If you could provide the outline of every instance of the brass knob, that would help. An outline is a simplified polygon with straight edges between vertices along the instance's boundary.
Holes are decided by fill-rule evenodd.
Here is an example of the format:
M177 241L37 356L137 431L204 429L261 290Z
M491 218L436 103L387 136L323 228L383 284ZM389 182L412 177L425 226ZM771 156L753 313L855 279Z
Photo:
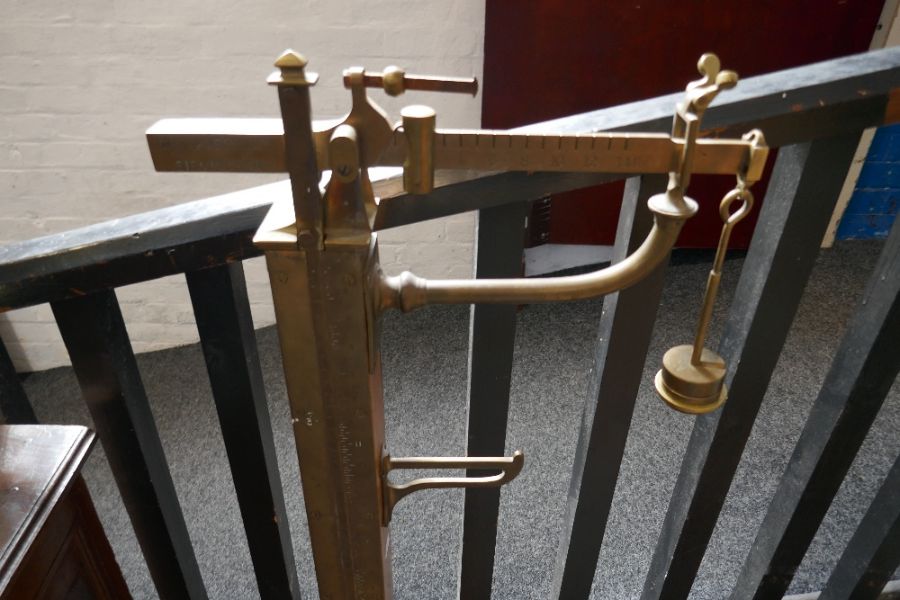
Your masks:
M283 52L273 64L279 69L273 72L266 81L271 85L284 86L313 86L318 80L318 74L304 71L308 61L303 55L289 48Z
M434 160L433 162L436 116L434 109L423 105L412 105L403 108L401 112L403 130L407 143L407 157L404 163L404 174L403 178L404 190L411 194L426 194L432 192L434 185Z

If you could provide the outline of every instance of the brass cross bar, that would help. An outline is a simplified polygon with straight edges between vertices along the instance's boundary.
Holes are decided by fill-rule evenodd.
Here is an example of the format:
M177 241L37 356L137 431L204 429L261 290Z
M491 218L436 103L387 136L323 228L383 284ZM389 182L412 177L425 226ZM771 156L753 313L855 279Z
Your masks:
M434 136L434 169L500 171L531 171L637 173L667 173L676 168L684 143L665 134L641 133L590 133L570 135L542 135L509 133L504 131L437 129ZM283 127L280 119L161 119L146 132L156 171L235 172L287 172ZM708 174L735 174L747 162L752 143L742 140L697 139L693 172ZM405 133L398 127L392 133L389 145L372 166L402 166L408 153ZM323 121L323 128L313 133L317 162L323 170L329 170L328 145L332 129ZM750 172L749 179L758 180L761 172ZM765 162L755 161L752 166L761 169Z

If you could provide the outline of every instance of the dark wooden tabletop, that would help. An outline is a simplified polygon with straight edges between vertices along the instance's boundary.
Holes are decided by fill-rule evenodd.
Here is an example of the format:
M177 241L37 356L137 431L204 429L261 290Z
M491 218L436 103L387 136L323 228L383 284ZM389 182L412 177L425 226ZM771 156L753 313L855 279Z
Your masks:
M26 551L46 520L50 510L71 483L88 454L95 440L95 435L84 426L30 425L0 426L0 590L4 589Z

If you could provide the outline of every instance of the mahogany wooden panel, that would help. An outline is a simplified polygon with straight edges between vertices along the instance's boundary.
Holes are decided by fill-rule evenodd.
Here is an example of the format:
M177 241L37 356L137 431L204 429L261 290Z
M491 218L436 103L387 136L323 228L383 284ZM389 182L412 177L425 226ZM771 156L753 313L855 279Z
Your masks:
M717 52L724 67L736 70L742 78L867 50L880 14L883 0L818 0L742 2L738 0L703 0L685 4L663 0L620 2L530 0L518 3L487 0L482 125L491 128L507 128L682 90L688 81L698 78L695 66L698 56L707 51ZM619 182L555 196L551 209L549 243L613 243L623 184ZM678 245L694 247L715 247L721 225L715 210L702 210L715 205L734 182L728 177L695 177L688 193L702 204L700 213L686 224ZM748 247L758 209L732 234L731 247ZM758 200L764 197L768 177L753 188Z

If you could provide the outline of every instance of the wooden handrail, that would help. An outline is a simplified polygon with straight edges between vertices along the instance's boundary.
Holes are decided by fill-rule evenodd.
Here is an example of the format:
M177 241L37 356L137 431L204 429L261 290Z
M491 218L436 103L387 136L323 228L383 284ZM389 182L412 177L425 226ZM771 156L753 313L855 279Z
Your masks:
M286 182L281 182L118 219L70 231L0 247L0 312L249 258L260 254L249 240L273 200L290 193ZM900 48L890 48L745 79L738 90L725 94L706 114L707 135L733 135L755 127L763 129L771 147L800 143L900 120ZM534 173L513 172L479 176L469 173L439 174L435 191L427 196L404 195L396 170L386 169L376 176L376 192L382 199L374 225L378 230L589 186L622 178L608 174ZM515 130L525 132L664 131L669 128L672 108L680 93L529 125Z

